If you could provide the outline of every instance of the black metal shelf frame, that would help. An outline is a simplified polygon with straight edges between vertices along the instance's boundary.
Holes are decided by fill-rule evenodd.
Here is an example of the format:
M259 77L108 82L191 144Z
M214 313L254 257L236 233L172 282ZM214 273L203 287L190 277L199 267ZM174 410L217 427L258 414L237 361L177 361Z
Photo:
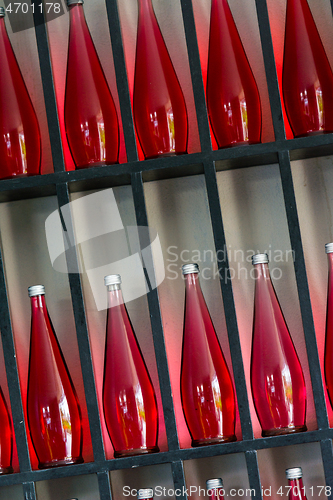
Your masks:
M138 226L149 226L144 193L144 181L188 175L204 174L216 252L224 248L225 238L217 185L216 171L247 166L279 164L291 244L296 256L294 264L318 426L318 430L300 434L254 439L251 420L231 280L220 280L235 383L243 441L189 449L180 449L177 431L158 294L157 289L147 293L168 445L168 451L156 454L107 460L104 450L80 274L70 274L69 279L90 428L94 457L94 462L46 470L32 470L30 461L9 309L3 260L0 253L0 326L19 463L21 472L0 477L0 486L22 483L25 500L36 500L35 482L47 479L89 474L97 474L101 500L112 500L109 471L140 466L170 463L175 487L182 489L185 484L183 460L237 453L245 453L250 487L254 489L256 499L262 500L261 487L257 456L257 450L303 443L320 442L327 486L333 487L333 453L332 448L333 430L329 426L322 381L302 245L290 164L289 160L333 154L333 134L288 140L285 134L266 0L255 0L275 137L274 142L214 151L212 146L191 0L180 0L190 67L201 149L198 153L139 162L138 157L118 10L117 0L105 0L107 11L128 163L66 172L63 154L46 26L43 12L36 8L34 16L36 36L54 168L54 173L41 176L0 181L0 201L51 195L57 195L59 207L69 203L69 191L126 184L131 185ZM228 273L228 259L225 255L225 260L219 263L220 277ZM73 235L73 227L66 227L67 231Z

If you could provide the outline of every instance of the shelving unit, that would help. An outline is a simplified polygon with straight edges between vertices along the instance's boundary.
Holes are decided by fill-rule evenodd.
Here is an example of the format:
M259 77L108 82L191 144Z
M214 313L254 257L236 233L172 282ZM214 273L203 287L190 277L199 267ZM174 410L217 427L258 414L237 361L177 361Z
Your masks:
M94 461L78 465L45 470L32 470L30 460L10 316L4 265L0 254L0 325L20 472L0 477L0 487L22 483L26 500L36 500L35 482L43 480L88 474L97 474L101 500L111 500L110 471L148 465L170 464L175 488L185 488L183 462L187 460L236 453L245 453L250 488L255 488L255 499L262 499L257 450L307 443L320 442L326 483L333 488L333 455L332 446L333 430L329 426L315 333L292 176L290 161L333 154L333 134L286 140L266 0L256 0L256 4L275 138L274 142L222 150L213 150L210 134L192 4L190 0L180 0L183 17L201 147L201 152L180 156L144 161L139 161L136 143L118 10L117 0L106 0L121 113L128 163L66 172L60 133L47 32L40 11L35 8L34 21L55 173L34 177L0 181L0 201L7 201L55 195L60 208L70 202L70 192L126 185L131 185L137 224L141 226L149 226L143 182L204 174L216 252L224 248L226 243L216 175L217 171L261 165L279 164L282 187L292 249L295 253L294 265L311 378L318 429L299 434L255 439L253 433L231 280L220 280L243 440L231 443L181 450L178 437L164 338L158 291L153 289L147 296L164 414L168 451L149 455L107 460L105 454L95 384L81 279L79 274L69 274L69 279L93 449ZM218 264L222 276L229 273L229 263L226 255ZM66 227L67 232L74 238L73 227Z

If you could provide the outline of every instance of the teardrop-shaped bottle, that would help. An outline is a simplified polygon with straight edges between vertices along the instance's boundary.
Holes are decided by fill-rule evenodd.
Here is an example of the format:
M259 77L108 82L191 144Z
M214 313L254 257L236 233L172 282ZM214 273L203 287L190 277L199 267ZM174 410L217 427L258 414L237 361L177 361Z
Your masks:
M144 360L129 318L123 299L122 292L120 287L121 279L119 275L110 275L105 277L105 284L108 290L108 305L103 390L103 405L106 424L111 441L114 448L114 456L118 457L148 453L159 451L157 444L158 434L158 413L155 392Z
M259 93L256 82L245 52L229 6L227 0L212 0L211 10L210 33L207 78L207 103L210 122L219 148L261 142L261 106Z
M333 132L333 74L310 9L307 0L287 0L287 7L282 82L283 97L286 111L292 131L296 137L317 133Z
M12 462L13 439L12 426L8 408L1 388L0 386L0 474L13 473Z
M328 286L327 301L326 324L326 334L325 345L324 366L325 379L329 400L333 409L333 243L329 243L325 245L325 249L328 257L329 272L328 273Z
M306 392L304 378L301 366L270 278L267 254L257 254L252 257L252 262L256 270L255 296L251 364L251 385L254 404L259 421L262 428L262 437L306 431L305 419L306 413Z
M113 164L118 162L119 146L119 126L116 108L86 22L83 9L83 0L68 0L70 15L70 25L67 70L65 100L64 110L65 126L69 146L76 168L82 168L106 164Z
M41 153L41 141L39 127L36 115L7 33L5 23L5 9L0 6L0 46L1 60L0 83L0 132L1 136L0 145L0 179L12 178L18 176L35 175L40 173Z
M38 285L28 288L31 299L32 316L29 365L27 400L27 408L28 424L32 441L38 460L40 469L83 462L82 455L82 423L81 412L75 389L72 382L69 372L56 336L46 307L44 286Z
M223 482L221 478L213 478L215 479L210 479L206 481L206 485L208 496L210 500L224 500L224 495Z
M187 113L184 96L157 21L153 8L151 0L138 0L139 9L133 101L134 120L139 141L146 159L177 154L187 153L188 125Z
M206 445L236 440L235 433L235 398L232 380L201 290L198 277L199 269L198 264L187 264L182 267L186 287L181 376L181 393L182 405L186 422L192 439L192 446Z
M287 477L290 489L289 492L289 500L307 500L303 483L302 476L302 469L299 467L292 468L286 469L286 477Z

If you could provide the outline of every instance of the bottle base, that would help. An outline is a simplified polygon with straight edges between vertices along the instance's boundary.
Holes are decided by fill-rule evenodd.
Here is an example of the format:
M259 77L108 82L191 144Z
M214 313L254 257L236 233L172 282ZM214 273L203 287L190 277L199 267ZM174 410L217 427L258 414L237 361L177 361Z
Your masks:
M55 460L51 462L49 462L39 463L38 468L41 469L45 469L59 467L69 465L80 464L84 462L83 458L82 457L78 457L76 458L65 460Z
M145 160L155 159L157 158L172 157L187 154L187 151L182 151L184 152L177 152L163 153L150 156L145 157Z
M79 165L75 165L75 169L78 170L96 167L106 166L111 165L115 165L119 164L119 163L118 159L117 161L109 162L106 161L89 163L90 164Z
M159 452L159 448L160 447L156 446L155 447L147 448L142 448L126 450L119 451L115 451L114 453L114 457L117 458L132 456L144 454L154 453Z
M205 439L199 440L192 440L191 446L194 447L202 446L206 446L215 444L219 444L223 443L232 442L237 440L237 438L234 434L230 436L222 436L214 438Z
M308 426L304 425L303 426L283 427L277 429L265 430L262 431L262 437L268 437L281 435L288 434L303 432L307 431L307 427Z
M10 467L0 467L0 475L9 474L13 473L14 471L12 466L8 466Z

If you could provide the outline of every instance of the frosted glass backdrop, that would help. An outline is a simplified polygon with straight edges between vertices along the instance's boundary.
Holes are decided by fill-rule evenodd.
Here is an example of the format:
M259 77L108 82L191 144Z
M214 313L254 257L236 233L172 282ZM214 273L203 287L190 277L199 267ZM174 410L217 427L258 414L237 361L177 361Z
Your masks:
M113 458L113 449L105 425L102 401L102 396L104 361L106 325L106 310L98 310L87 275L85 272L82 277L84 296L93 360L104 440L108 458ZM127 307L130 318L155 388L158 403L159 417L159 446L161 451L167 450L167 444L155 357L147 300L146 296L127 302ZM105 247L97 252L95 244L84 248L84 253L80 252L83 263L85 269L97 268L108 263L112 264L104 274L123 274L120 270L111 263L114 261L111 240L104 240ZM130 186L115 187L113 190L122 222L125 228L136 224L134 207ZM82 202L79 207L73 203L73 214L77 241L81 241L81 235L89 231L87 210L88 204L84 197L92 192L85 193L74 193L71 197L72 202L80 198ZM133 269L124 269L122 288L125 296L126 289L131 284ZM100 218L112 216L113 205L111 197L101 208ZM98 293L106 297L107 291L102 276Z
M159 289L161 308L169 365L177 423L182 447L190 446L190 438L182 412L180 394L180 380L184 303L184 296L185 292L181 269L182 264L193 261L198 262L202 272L201 285L230 370L231 364L220 287L216 274L217 268L213 237L209 216L209 210L205 190L204 176L193 176L193 177L146 183L145 188L149 225L158 231L163 251L166 271L166 277ZM240 438L240 429L237 425L237 434Z
M333 241L333 224L332 220L333 206L333 157L318 158L292 162L292 169L303 245L313 313L320 359L323 374L326 311L327 289L327 275L328 271L327 260L325 253L325 243ZM333 424L333 413L326 394L327 407L329 411L330 424Z
M22 31L13 33L7 17L5 21L8 33L16 57L33 104L38 119L42 141L41 173L44 174L53 172L53 168L47 120L44 101L44 97L40 71L35 32L34 28L25 29L27 18L32 19L32 14L30 11L26 14L21 15L21 21ZM4 7L4 2L1 0L0 5Z
M52 267L48 252L45 233L45 220L51 212L57 209L57 201L55 197L46 197L33 200L17 201L0 204L0 229L9 298L9 302L14 336L24 409L26 405L31 320L30 303L27 290L30 285L41 284L45 285L46 301L51 319L77 392L81 407L83 419L83 455L86 462L93 459L81 370L67 274L56 272ZM37 468L38 463L31 445L30 448L33 468Z
M252 265L250 257L251 253L268 252L271 261L270 268L274 285L287 323L304 371L307 393L307 425L309 429L315 429L317 425L314 411L314 407L301 318L292 257L290 250L290 242L278 165L263 166L217 173L220 198L230 265L234 272L233 287L248 390L250 396L250 359L252 332L254 289L254 281L251 276ZM251 396L250 397L251 415L256 437L260 437L261 429L255 413Z

